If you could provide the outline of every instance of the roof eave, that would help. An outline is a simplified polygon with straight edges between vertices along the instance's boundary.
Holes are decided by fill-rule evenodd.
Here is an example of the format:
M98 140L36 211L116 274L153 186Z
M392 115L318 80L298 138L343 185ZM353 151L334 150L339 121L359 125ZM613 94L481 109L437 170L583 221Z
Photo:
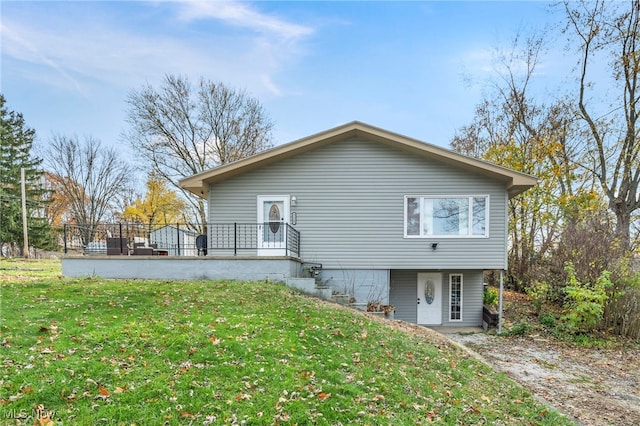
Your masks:
M360 122L355 121L341 126L282 145L232 163L226 164L179 181L181 187L202 198L206 198L209 186L260 167L268 165L338 141L356 137L366 138L419 155L437 159L442 162L461 167L492 178L505 181L510 199L536 185L538 181L535 177L511 170L485 161L455 153L449 150L398 134L374 127Z

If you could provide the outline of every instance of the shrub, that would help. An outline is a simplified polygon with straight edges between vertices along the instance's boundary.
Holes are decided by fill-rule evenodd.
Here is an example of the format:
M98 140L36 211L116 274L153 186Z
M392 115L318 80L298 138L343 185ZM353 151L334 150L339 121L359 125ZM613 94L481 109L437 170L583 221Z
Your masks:
M610 298L605 308L604 315L604 324L613 332L633 339L640 340L640 274L632 271L628 263L623 262L619 267L616 275L620 277L615 280L614 286L610 294Z
M532 303L535 307L536 315L540 315L543 305L548 299L550 287L547 283L541 282L536 282L530 287L526 288L525 293L531 297Z
M498 299L499 295L497 290L489 287L486 287L483 293L483 303L488 306L497 307L498 303Z
M556 319L554 315L548 314L544 314L546 315L541 315L539 319L541 324L546 327L549 328L554 328L556 325Z
M505 332L506 335L519 336L524 336L530 333L530 332L532 328L531 326L528 322L522 321L516 324L515 324Z
M532 274L534 280L547 283L550 287L547 295L548 301L564 303L566 296L564 289L569 280L565 267L570 261L578 279L584 282L595 282L604 270L614 271L615 265L623 254L616 242L614 225L610 221L606 211L598 212L591 212L587 211L582 218L569 222L561 234L557 243L547 256L542 257Z
M597 327L603 319L604 307L606 302L609 298L607 291L613 284L610 278L610 272L604 270L593 284L583 283L577 278L573 264L570 261L565 268L568 278L567 284L565 290L567 297L565 304L566 313L562 318L569 330L573 332L587 332L591 331Z

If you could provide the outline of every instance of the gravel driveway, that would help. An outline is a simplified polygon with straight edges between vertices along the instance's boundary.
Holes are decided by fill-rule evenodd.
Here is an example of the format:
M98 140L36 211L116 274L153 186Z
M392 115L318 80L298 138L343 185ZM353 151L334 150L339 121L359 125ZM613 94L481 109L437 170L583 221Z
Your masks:
M591 348L578 348L538 336L516 337L500 337L482 332L473 333L447 334L449 338L460 343L475 352L496 369L504 372L527 388L538 397L575 420L578 425L640 425L640 348L636 345L631 345L627 348L615 349Z

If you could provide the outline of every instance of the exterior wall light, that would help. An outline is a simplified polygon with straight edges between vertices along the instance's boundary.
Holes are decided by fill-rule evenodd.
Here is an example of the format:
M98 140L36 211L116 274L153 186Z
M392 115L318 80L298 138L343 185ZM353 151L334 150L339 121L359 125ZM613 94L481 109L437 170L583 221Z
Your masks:
M297 206L297 198L294 194L292 197L291 195L290 201L290 205L293 206Z
M431 246L432 250L436 250L438 245L438 243L436 242L432 243Z

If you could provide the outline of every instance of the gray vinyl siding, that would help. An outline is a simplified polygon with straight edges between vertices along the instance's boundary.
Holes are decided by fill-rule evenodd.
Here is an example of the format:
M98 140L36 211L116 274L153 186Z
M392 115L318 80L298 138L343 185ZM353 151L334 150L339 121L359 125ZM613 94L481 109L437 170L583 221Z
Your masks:
M390 270L390 293L389 298L390 302L395 308L394 318L413 323L417 323L417 275L418 271L414 270Z
M443 274L443 326L482 326L483 286L483 271L445 271ZM462 312L462 321L450 321L449 312L449 299L450 295L449 290L449 280L450 274L462 274L463 278L463 284L462 297L463 301Z
M482 305L483 271L474 271L462 270L452 271L441 271L442 277L442 326L482 326ZM390 304L395 307L395 319L402 320L413 323L417 323L417 276L419 272L434 272L425 270L390 270ZM462 321L449 321L449 278L450 274L463 274L463 294Z
M210 187L209 194L209 222L255 222L257 218L256 206L258 195L296 195L298 204L290 209L297 214L296 228L301 234L301 257L308 262L320 262L327 269L505 269L506 235L506 221L505 217L507 197L505 184L464 170L375 142L360 140L349 140L328 145L229 179ZM414 239L404 238L404 195L489 195L489 238L438 238ZM431 248L432 242L438 242L436 251Z

